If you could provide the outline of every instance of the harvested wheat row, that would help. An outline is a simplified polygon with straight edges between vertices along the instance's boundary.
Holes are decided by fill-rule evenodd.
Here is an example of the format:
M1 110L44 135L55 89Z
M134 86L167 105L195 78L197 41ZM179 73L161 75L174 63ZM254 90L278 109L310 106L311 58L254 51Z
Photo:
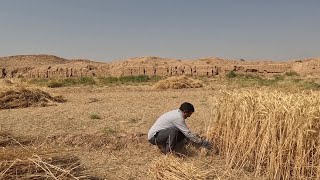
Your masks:
M80 161L77 157L70 155L58 153L51 150L37 150L37 152L33 149L30 149L26 147L21 148L15 148L15 151L8 149L3 149L0 154L0 179L64 179L90 179L90 176L86 175L85 170L80 163ZM42 155L36 155L36 153L40 154Z
M154 87L156 89L175 89L192 88L198 88L203 87L203 85L201 81L186 77L187 76L180 76L178 77L170 77L164 80L162 80L155 84Z
M184 162L184 160L180 158L175 157L172 155L166 155L168 156L161 157L154 162L149 170L151 178L153 179L157 179L184 180L190 180L188 179L199 180L212 179L216 177L213 170L207 169L201 169L196 167L191 163L193 162Z
M270 179L320 179L320 94L311 92L290 93L286 93L274 91L257 91L245 91L221 92L221 96L217 99L212 98L212 106L215 116L212 120L208 133L211 138L220 147L220 151L225 158L228 165L233 168L241 168L254 173L256 177L260 176L264 176Z
M65 102L65 100L60 96L52 97L49 93L42 91L38 89L33 90L23 89L18 89L16 90L9 90L1 92L0 93L0 109L4 109L21 108L33 106L46 106L51 102Z

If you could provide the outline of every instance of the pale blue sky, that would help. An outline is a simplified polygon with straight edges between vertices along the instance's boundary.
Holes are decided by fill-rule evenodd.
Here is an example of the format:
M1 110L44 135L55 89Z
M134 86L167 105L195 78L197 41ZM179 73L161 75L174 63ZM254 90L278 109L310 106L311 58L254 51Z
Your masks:
M183 59L192 59L211 56L224 58L253 60L258 59L284 60L314 57L320 57L320 1L311 0L196 0L0 0L0 56L5 56L23 54L51 54L66 58L85 58L100 61L108 61L140 56L156 56Z

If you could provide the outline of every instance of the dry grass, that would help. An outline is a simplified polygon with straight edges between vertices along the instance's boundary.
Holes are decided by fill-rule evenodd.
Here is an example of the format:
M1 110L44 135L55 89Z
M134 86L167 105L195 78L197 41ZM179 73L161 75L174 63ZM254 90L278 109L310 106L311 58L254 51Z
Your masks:
M149 170L150 173L154 180L155 179L160 179L181 180L190 180L188 179L199 180L212 179L216 178L215 174L213 169L206 168L202 167L203 168L195 167L192 162L188 162L183 160L185 159L178 158L172 155L167 155L167 156L159 158L154 162Z
M190 78L189 78L186 76L180 76L176 77L170 77L164 80L162 80L155 84L154 87L156 89L175 89L192 88L198 88L203 87L203 85L201 81Z
M78 157L92 175L106 179L155 179L155 175L146 171L158 162L159 169L152 169L156 175L167 171L166 166L181 168L177 175L170 175L180 177L180 171L189 171L198 170L200 174L194 173L193 177L203 178L205 173L209 172L209 178L212 174L217 179L250 179L251 174L226 167L223 160L216 156L202 156L197 149L192 149L184 159L178 158L172 161L172 166L168 165L171 161L161 161L161 158L167 158L159 153L156 147L150 145L147 140L146 134L156 119L163 113L176 108L185 101L195 104L196 112L186 122L193 132L204 135L210 120L214 114L211 109L210 96L218 97L217 90L223 86L216 87L217 82L213 82L213 88L172 89L164 91L154 90L149 86L93 87L81 87L43 88L41 89L52 94L63 94L68 101L57 106L11 109L2 109L0 115L0 133L5 130L10 132L17 137L30 137L30 139L16 138L23 146L27 146L34 149L33 140L45 147L69 149L66 151L60 151L58 156L62 157L62 152ZM57 154L35 151L26 158L20 153L14 155L5 151L11 158L0 160L0 163L8 161L8 166L16 159L26 160L38 158L32 154L39 156L44 162L58 166L60 165L52 163L49 158L55 158ZM2 144L0 136L0 146L10 146L12 151L22 152L20 146L16 146L15 142L5 138ZM104 118L94 120L88 117L91 112L95 112ZM215 162L207 161L212 158L218 158ZM80 175L72 174L77 177Z
M30 90L22 88L22 89L13 90L13 89L5 91L0 92L0 109L6 109L21 108L33 106L46 106L53 102L65 102L65 100L60 96L52 97L49 93L36 89Z
M236 180L241 179L245 180L258 179L263 179L261 178L252 178L252 175L248 175L240 170L235 170L228 168L224 165L222 160L216 157L205 155L201 153L196 156L192 157L187 156L183 157L171 154L165 156L161 156L157 158L150 164L150 168L148 169L150 178L155 179L186 180L210 180L214 179L223 180Z
M146 134L156 119L164 112L178 108L181 103L185 101L192 102L197 109L194 115L188 119L188 125L195 132L200 133L204 131L203 122L210 118L205 100L209 92L201 88L191 89L181 89L166 91L153 90L148 86L122 86L120 87L79 87L43 88L43 90L52 94L62 94L68 101L68 103L62 103L57 106L11 109L7 109L1 110L0 117L0 131L6 130L18 137L22 137L26 136L34 138L41 143L48 144L53 147L65 147L71 153L80 158L82 164L84 164L93 175L107 179L154 179L148 176L147 170L155 158L161 156L155 148L148 143ZM97 119L93 120L88 117L90 112L96 112L104 119ZM93 103L90 102L92 98L100 100ZM201 160L196 157L192 161L197 162ZM197 168L201 168L197 164L193 164Z
M0 179L88 179L86 176L82 175L83 168L80 165L79 160L77 157L70 155L63 155L59 154L53 155L47 155L43 157L33 154L26 158L25 152L19 152L19 158L14 159L10 160L2 160L0 163ZM21 155L25 155L25 159L21 159ZM0 155L0 157L3 156L4 151ZM14 153L18 153L16 148ZM4 154L7 156L9 154Z
M0 137L0 145L1 149L0 154L0 179L69 179L90 179L90 176L86 175L84 167L80 163L80 159L77 157L69 153L64 153L62 149L51 147L43 147L36 145L34 141L30 139L28 140L26 137L22 138L15 137L11 134L6 132L1 132Z
M264 176L270 179L320 179L320 123L319 119L320 115L320 94L311 92L287 93L272 91L262 91L254 90L252 91L244 91L222 92L219 98L213 99L212 106L215 116L212 120L211 128L208 132L209 136L220 146L220 151L225 158L228 166L232 168L242 168L249 172L253 172L255 176Z

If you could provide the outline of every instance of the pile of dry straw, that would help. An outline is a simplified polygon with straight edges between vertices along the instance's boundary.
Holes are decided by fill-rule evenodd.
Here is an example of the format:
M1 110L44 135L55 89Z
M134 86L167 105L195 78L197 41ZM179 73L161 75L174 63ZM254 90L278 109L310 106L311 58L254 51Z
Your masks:
M19 154L19 158L9 160L1 160L0 165L0 179L86 179L86 176L82 174L83 169L80 165L78 158L70 155L65 155L63 156L60 154L54 156L50 156L46 155L45 157L41 157L37 155L32 155L29 157L22 158L24 157L26 152L22 152L24 153ZM2 159L3 153L4 152L0 153L0 158Z
M212 169L202 167L200 168L195 167L192 162L187 162L183 160L185 159L174 157L176 156L170 155L166 155L168 156L161 157L154 162L149 170L150 176L154 179L160 179L181 180L190 180L188 179L199 180L212 179L216 178L216 176L214 170Z
M80 160L75 156L71 154L65 153L64 154L62 150L53 148L45 148L38 146L34 145L31 139L22 138L18 138L13 136L9 133L5 133L1 132L0 137L0 179L68 179L90 179L91 176L88 176L86 172L84 167L80 164Z
M30 90L26 89L22 88L22 89L13 90L9 90L0 92L0 109L4 109L21 108L33 106L46 106L54 102L60 102L58 103L65 102L65 99L60 96L52 97L49 93L39 90L40 89Z

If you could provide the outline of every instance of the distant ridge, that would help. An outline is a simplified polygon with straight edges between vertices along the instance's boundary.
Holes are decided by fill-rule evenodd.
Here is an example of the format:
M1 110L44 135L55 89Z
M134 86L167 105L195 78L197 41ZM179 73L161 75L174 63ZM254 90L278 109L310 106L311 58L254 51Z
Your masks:
M243 59L238 60L224 59L217 57L208 57L191 60L184 60L151 56L137 57L121 60L109 62L97 62L87 59L67 59L52 55L39 54L41 55L18 55L14 56L0 57L0 78L10 78L14 77L37 78L66 77L99 76L135 76L139 75L156 76L170 76L179 75L202 76L206 76L210 77L223 75L231 71L242 73L255 73L267 76L284 73L290 71L294 71L301 75L320 76L320 58L311 58L298 60L282 61L247 61Z
M0 66L5 67L12 67L31 66L35 66L51 64L62 64L68 62L68 60L63 58L58 57L53 55L45 55L41 54L39 55L19 55L3 57L0 57Z

